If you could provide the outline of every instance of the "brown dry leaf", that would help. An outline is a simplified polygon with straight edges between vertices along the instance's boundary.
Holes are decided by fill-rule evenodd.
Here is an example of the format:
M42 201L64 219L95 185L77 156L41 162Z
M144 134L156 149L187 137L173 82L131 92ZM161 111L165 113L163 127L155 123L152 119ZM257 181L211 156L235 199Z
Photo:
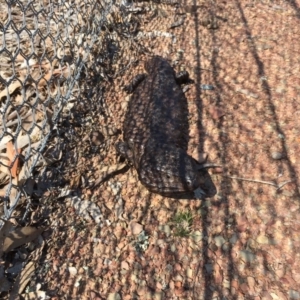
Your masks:
M0 192L0 197L5 197L6 193L6 187L5 189L1 189Z
M23 101L23 96L22 95L18 95L15 97L15 101L17 105L20 105Z
M42 77L39 81L38 86L41 86L39 87L43 86L47 85L47 84L51 78L54 72L52 73L53 72L48 72L47 74Z
M64 68L54 70L53 72L51 71L44 75L40 80L38 84L38 86L42 86L47 85L47 84L50 80L52 77L53 75L54 77L62 74L65 74L66 67L62 67Z
M20 158L15 156L19 154L20 154L21 150L20 147L16 152L12 142L10 140L7 144L7 154L9 161L10 159L10 165L13 161L13 166L11 168L11 174L13 178L17 177L17 174L19 159Z
M22 123L22 127L25 132L29 131L29 129L31 129L34 122L33 115L31 111L29 112L28 113L24 118Z
M15 59L16 62L23 62L24 61L24 57L22 55L18 54Z
M0 93L0 101L1 99L1 98L7 96L7 93L9 93L10 96L17 88L21 87L21 82L17 80L18 81L16 81L9 85L8 90L8 91L5 89L1 92Z
M0 257L2 257L3 251L3 246L5 238L5 237L9 235L9 233L14 226L11 222L1 219L4 223L4 224L0 230Z
M20 246L32 241L40 235L45 229L44 227L40 228L37 228L29 226L27 227L16 228L5 237L3 245L3 252L8 252L13 249Z
M10 162L7 157L1 156L0 157L0 163L1 161L0 168L0 172L5 173L3 174L9 175L11 174L7 166L9 166Z
M12 140L12 136L11 135L7 135L3 137L0 141L0 150L4 149L6 148L6 144L11 140Z
M70 189L75 189L79 188L81 181L81 174L76 174L75 176L71 178L70 183Z
M9 179L7 175L8 174L2 173L0 171L0 185L2 186L6 185L9 181ZM0 192L0 196L4 196L3 195L1 191L4 189L1 189ZM5 193L4 194L5 196Z
M24 290L30 280L32 275L34 274L36 267L34 262L29 262L21 272L18 276L11 291L9 300L13 300L17 298L17 295L21 294Z

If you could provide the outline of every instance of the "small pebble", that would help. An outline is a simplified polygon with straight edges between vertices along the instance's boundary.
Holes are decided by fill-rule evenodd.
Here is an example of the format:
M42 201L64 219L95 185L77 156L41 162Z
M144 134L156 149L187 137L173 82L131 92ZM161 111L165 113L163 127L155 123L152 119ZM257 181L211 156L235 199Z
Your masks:
M193 278L193 270L192 269L188 267L186 271L186 274L188 278Z
M205 268L207 273L210 274L213 272L213 265L211 264L205 264Z
M274 151L271 153L271 157L275 160L280 160L285 156L280 152Z
M265 245L269 244L269 238L262 234L260 235L256 238L256 242L260 244L265 244Z
M173 279L174 281L179 282L183 282L183 277L181 275L177 274ZM175 282L175 287L177 285Z
M289 290L289 298L292 299L300 299L300 292L293 290Z
M68 272L69 270L70 275L75 276L77 273L77 269L74 267L68 267Z
M130 229L132 234L135 235L139 235L143 230L143 226L140 224L136 222L132 221L130 224Z
M179 272L182 268L182 267L179 263L175 263L174 268L175 270Z
M107 300L121 300L121 298L120 294L116 293L110 293L107 298Z
M201 89L204 90L214 90L214 86L206 84L202 84L204 85L201 85Z
M237 234L235 232L230 239L231 240L229 240L231 244L235 244L237 242L238 238Z
M197 243L201 241L203 237L203 233L200 231L195 231L192 236L193 241Z
M226 243L222 245L222 249L225 253L226 252L230 250L230 244L228 243Z
M243 261L249 263L253 262L255 259L256 258L255 254L247 250L241 250L240 253L240 255Z
M173 253L177 251L176 245L174 244L173 243L170 247L170 251L173 252Z
M223 236L219 235L219 236L214 237L215 242L218 247L221 247L226 241Z

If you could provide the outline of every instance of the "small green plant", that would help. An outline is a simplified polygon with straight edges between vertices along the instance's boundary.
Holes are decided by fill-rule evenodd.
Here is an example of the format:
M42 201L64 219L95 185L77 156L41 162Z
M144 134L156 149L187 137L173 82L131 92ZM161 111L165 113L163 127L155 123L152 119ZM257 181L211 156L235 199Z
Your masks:
M136 251L142 253L140 252L145 252L149 245L149 237L150 236L146 235L145 231L142 231L138 236L134 244L135 246Z
M173 223L175 227L174 230L174 235L176 236L183 237L187 237L191 234L192 228L193 218L194 218L191 212L189 211L185 212L181 212L177 213L173 219Z

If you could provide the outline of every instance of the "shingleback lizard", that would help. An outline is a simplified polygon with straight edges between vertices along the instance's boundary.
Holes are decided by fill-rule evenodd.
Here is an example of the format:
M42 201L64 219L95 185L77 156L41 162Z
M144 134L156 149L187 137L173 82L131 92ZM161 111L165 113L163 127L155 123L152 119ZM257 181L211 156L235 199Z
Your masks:
M203 170L199 171L201 165L186 152L188 144L188 117L187 100L179 84L188 78L188 74L183 72L180 77L176 77L174 70L164 58L155 56L145 63L145 68L148 74L138 75L136 79L131 85L127 86L127 91L134 92L129 102L123 127L123 142L118 143L116 147L119 153L130 161L138 172L139 179L144 186L151 192L171 196L191 192L200 187L203 182Z

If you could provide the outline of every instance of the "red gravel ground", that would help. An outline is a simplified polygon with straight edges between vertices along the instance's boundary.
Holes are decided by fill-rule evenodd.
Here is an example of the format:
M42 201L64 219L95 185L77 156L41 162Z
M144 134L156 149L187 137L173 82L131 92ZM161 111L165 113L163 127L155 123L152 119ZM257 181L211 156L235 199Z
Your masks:
M54 208L50 215L52 234L46 237L48 245L44 262L40 264L39 275L43 290L53 299L231 299L300 299L300 219L299 215L300 135L300 1L192 1L183 1L179 10L172 5L143 2L138 5L149 8L139 16L141 24L137 43L129 39L121 42L119 65L125 65L125 61L137 60L105 87L106 116L91 114L94 129L104 128L105 147L101 154L95 153L88 158L82 155L72 181L83 176L96 181L107 168L121 169L124 165L116 154L114 143L122 138L120 132L129 97L122 89L134 75L143 70L143 62L152 54L158 54L170 60L177 71L187 70L194 82L187 87L186 95L189 107L190 137L189 151L196 159L207 155L210 162L222 165L216 172L209 171L218 193L213 197L203 200L177 200L151 194L140 184L134 168L124 169L91 188L88 183L78 185L78 204L72 196L52 204ZM146 48L145 53L137 56L135 48L129 48L136 43ZM212 85L214 90L204 90L202 85ZM174 28L169 27L180 21L184 23ZM80 153L80 142L73 152ZM78 206L85 206L82 212Z

